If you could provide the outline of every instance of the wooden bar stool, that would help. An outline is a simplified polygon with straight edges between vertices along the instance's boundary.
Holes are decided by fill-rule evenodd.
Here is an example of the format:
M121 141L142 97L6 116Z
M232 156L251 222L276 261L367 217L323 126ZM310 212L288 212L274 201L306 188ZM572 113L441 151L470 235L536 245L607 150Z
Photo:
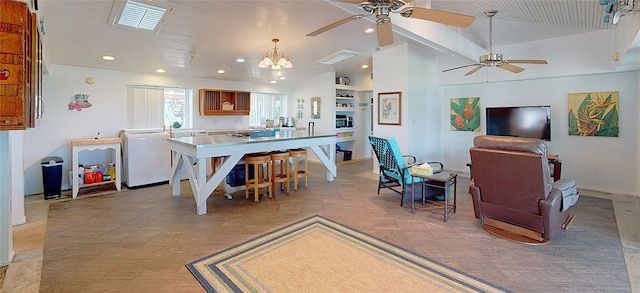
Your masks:
M261 154L259 155L249 155L245 156L245 194L246 198L249 198L249 189L253 187L255 196L254 201L259 202L260 188L267 188L268 196L270 198L272 197L271 184L272 173L271 162L271 156L267 154ZM249 176L249 165L253 166L253 175L251 180ZM265 178L263 169L266 166L267 173Z
M272 190L272 194L275 194L275 187L276 183L280 183L280 190L284 190L282 185L286 185L286 193L290 192L289 152L275 152L270 154L271 158L271 164L272 170L271 174L272 182L271 188ZM279 168L276 166L279 165Z
M293 174L290 175L294 180L294 190L297 191L298 185L298 178L305 178L305 187L308 187L307 168L307 149L294 149L288 151L290 156L293 160ZM304 170L299 169L299 161L302 157L304 160Z

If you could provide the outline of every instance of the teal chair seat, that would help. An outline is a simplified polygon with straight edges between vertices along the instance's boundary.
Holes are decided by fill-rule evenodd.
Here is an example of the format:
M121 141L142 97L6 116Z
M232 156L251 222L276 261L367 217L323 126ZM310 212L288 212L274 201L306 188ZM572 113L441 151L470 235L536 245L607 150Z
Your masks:
M381 188L387 188L397 193L401 194L401 207L405 200L411 198L411 192L410 188L412 181L409 168L417 164L414 156L402 154L394 137L378 136L369 136L369 140L376 155L380 171L379 176L378 195ZM443 164L439 162L428 162L434 169L434 173L440 173L443 169ZM423 180L420 178L415 178L416 182Z

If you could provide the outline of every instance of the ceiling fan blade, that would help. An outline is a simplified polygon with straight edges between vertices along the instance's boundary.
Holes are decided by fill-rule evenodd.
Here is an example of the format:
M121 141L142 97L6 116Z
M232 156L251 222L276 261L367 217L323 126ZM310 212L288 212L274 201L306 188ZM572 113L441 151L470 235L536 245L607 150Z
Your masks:
M514 73L519 73L523 71L525 69L514 65L513 65L505 63L506 64L497 65L497 67L507 70Z
M507 60L508 63L512 63L529 64L548 64L546 60Z
M461 14L431 9L418 7L410 7L402 10L400 14L405 17L415 18L425 20L441 23L446 25L450 25L463 28L468 26L474 21L475 17Z
M393 43L393 37L392 26L391 22L386 22L381 24L377 24L376 28L377 32L378 46L380 47L389 45Z
M445 72L459 69L468 67L473 66L480 66L483 64L471 64L467 65L451 68L443 70L441 71L444 72Z
M467 73L466 72L465 76L471 75L478 71L479 70L486 65L480 65L478 66Z
M349 22L353 20L360 19L365 16L364 14L361 14L357 15L353 15L335 22L325 26L306 35L307 36L315 36L320 34L331 29Z

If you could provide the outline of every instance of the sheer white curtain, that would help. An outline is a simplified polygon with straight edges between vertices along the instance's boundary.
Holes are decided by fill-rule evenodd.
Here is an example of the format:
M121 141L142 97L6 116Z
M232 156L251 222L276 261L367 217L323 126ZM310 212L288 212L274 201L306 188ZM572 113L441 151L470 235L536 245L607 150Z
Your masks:
M164 123L164 88L141 87L129 86L127 87L128 113L128 129L149 128L161 128Z
M277 124L279 117L286 114L286 104L285 95L265 93L251 93L250 98L250 126L261 126L261 123L267 119L274 120Z

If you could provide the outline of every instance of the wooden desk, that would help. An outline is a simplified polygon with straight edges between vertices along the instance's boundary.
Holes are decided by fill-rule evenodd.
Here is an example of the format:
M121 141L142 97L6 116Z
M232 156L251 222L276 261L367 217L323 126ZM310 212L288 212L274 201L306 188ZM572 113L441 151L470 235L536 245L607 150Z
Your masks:
M118 137L114 137L110 138L100 138L96 139L92 138L82 139L74 139L70 140L70 143L72 150L72 198L76 198L81 187L85 187L108 184L115 184L117 190L121 191L121 177L120 173L121 163L121 139ZM100 150L107 150L109 149L113 149L113 158L116 170L116 176L109 181L80 185L78 181L79 176L78 165L79 167L78 156L79 152L87 150L87 151Z
M327 169L327 181L332 181L337 174L335 162L336 135L309 135L307 131L282 131L271 137L236 137L229 135L220 135L174 138L168 139L169 147L172 151L173 163L170 175L169 183L173 188L173 196L180 196L180 180L182 176L186 172L196 203L198 215L203 215L207 213L206 201L216 188L245 154L309 147L317 156ZM225 157L224 161L218 170L208 179L206 173L206 162L213 157Z

